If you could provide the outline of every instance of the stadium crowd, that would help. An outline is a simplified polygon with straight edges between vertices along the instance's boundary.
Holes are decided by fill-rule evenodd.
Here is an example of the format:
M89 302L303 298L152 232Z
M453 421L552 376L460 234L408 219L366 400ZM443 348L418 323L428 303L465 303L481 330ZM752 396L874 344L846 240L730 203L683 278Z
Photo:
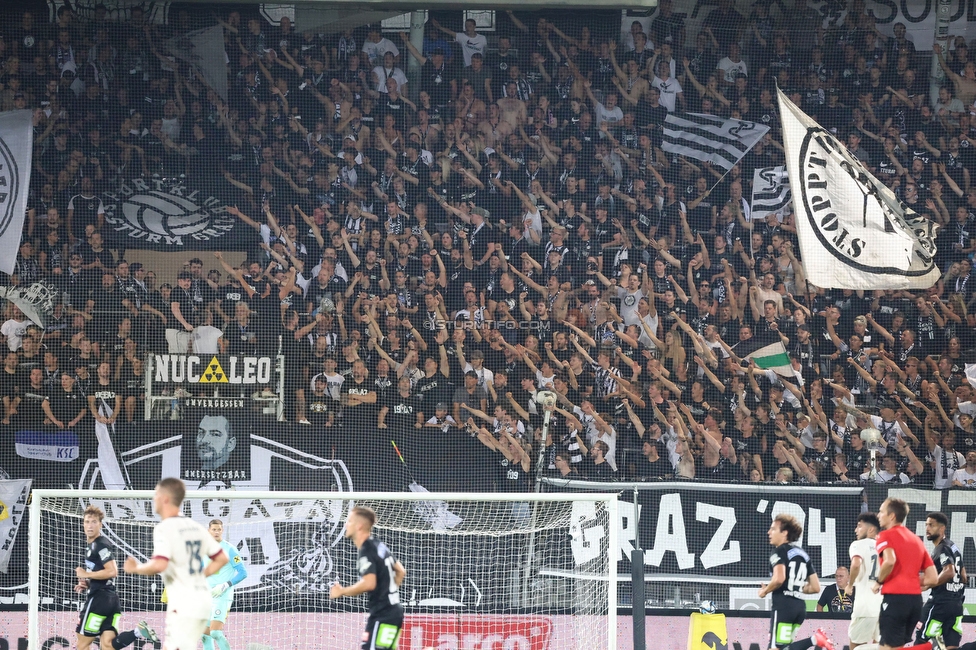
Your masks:
M329 35L302 32L286 18L276 27L246 8L198 17L182 10L168 25L151 24L138 6L122 21L80 19L63 7L52 24L44 16L7 12L0 47L0 109L33 109L36 145L31 204L12 284L50 279L63 295L44 332L10 304L0 331L8 348L0 378L4 426L71 427L93 417L85 400L110 386L125 403L114 418L139 418L145 353L192 350L285 356L287 419L310 424L309 435L368 435L377 429L427 442L426 454L452 436L478 440L498 467L491 489L528 490L538 468L556 477L801 482L888 482L976 486L976 398L964 370L976 344L972 258L976 248L976 188L970 185L976 150L976 70L963 37L935 53L949 80L933 105L926 86L929 53L917 53L901 24L885 37L855 0L842 24L825 31L802 0L782 19L759 1L747 17L723 0L693 35L668 0L651 19L621 35L618 14L601 25L538 13L498 12L495 32L430 18L422 52L403 34L370 26ZM941 224L938 259L944 277L928 291L843 291L811 286L803 276L792 213L787 208L753 221L750 202L753 171L783 163L774 84L847 144L850 151L916 211ZM124 182L190 178L230 197L229 213L251 228L246 262L204 275L202 258L190 259L176 278L158 278L152 269L125 260L125 245L105 223L107 196ZM772 129L730 172L662 150L664 119L675 110L752 120ZM218 23L223 26L230 89L226 100L160 45L169 38ZM736 346L753 339L784 343L794 374L786 378L742 359ZM544 456L539 456L544 408L533 397L541 390L557 394ZM882 432L876 475L860 430ZM408 84L409 59L420 63L419 75Z

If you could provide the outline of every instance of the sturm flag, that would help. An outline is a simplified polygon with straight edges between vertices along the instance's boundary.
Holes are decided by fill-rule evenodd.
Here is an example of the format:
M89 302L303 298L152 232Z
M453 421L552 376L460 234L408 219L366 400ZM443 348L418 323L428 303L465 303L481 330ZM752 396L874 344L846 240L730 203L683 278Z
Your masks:
M256 233L240 219L227 212L231 185L227 183L208 184L205 180L192 177L184 179L170 178L125 180L118 187L102 194L106 209L105 228L113 244L118 246L169 252L176 250L246 250L255 241Z
M206 82L226 102L228 97L227 60L224 44L223 28L219 25L190 32L168 40L165 45L169 52L174 56L193 65L200 73Z
M53 314L56 302L60 295L57 287L50 280L40 280L28 286L16 286L0 287L0 296L16 305L32 322L42 329L46 328Z
M760 368L764 370L770 370L783 377L793 380L796 375L784 345L778 336L766 336L757 334L751 338L740 342L731 348L735 355L744 360L751 360Z
M754 173L751 208L752 208L752 221L762 221L771 213L783 214L785 209L792 199L788 176L785 166L774 166L776 167L757 168Z
M0 271L9 274L14 272L26 213L32 163L33 135L32 111L28 110L16 110L0 114Z
M794 199L794 210L803 266L809 281L818 287L859 290L892 289L897 290L930 288L939 278L939 270L934 261L936 252L935 239L937 224L921 216L901 201L863 166L844 144L805 114L778 89L778 95L789 178Z
M724 118L703 114L685 114L669 113L665 119L662 148L665 152L677 154L703 162L708 162L726 171L732 168L769 131L769 127L755 122Z

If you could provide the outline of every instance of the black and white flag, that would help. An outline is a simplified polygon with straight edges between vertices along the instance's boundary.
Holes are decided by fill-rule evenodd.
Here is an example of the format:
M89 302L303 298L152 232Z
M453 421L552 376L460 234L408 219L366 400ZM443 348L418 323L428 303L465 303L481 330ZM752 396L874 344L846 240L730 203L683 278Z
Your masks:
M934 260L936 252L935 237L938 225L917 213L877 179L850 153L845 145L799 109L783 92L778 90L778 95L789 178L794 198L794 210L803 266L809 281L818 287L859 290L891 289L896 290L923 289L931 287L941 276Z
M776 167L758 168L754 171L751 208L752 208L752 220L757 221L763 220L771 213L783 215L786 208L792 199L788 176L785 166L774 166Z
M0 114L0 271L9 274L14 272L21 239L27 204L32 164L33 133L32 110L16 110Z
M726 171L732 168L769 131L769 127L755 122L723 118L712 115L669 113L665 119L662 148L665 152L677 154L704 162L708 162Z
M56 302L59 300L60 294L58 289L51 280L40 280L30 285L22 286L8 286L0 287L0 297L10 301L20 309L26 317L42 329L46 328L53 314Z
M228 95L227 66L227 58L224 46L223 28L219 25L190 32L168 40L165 44L169 52L178 59L185 61L196 67L206 82L226 102Z

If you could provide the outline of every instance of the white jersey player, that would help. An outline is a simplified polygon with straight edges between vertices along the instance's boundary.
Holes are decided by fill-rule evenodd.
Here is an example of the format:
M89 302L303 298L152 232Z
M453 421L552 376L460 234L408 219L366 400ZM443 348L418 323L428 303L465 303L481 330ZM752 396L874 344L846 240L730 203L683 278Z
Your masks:
M862 644L874 644L880 642L879 619L882 603L882 595L874 591L875 580L879 567L879 557L875 547L875 539L881 528L877 516L872 513L865 513L860 515L855 529L856 539L850 546L849 552L851 561L850 578L844 594L849 595L853 589L854 601L849 631L850 648L853 649Z
M165 478L156 485L153 507L162 520L154 529L154 546L151 559L143 564L130 557L126 558L124 572L145 575L162 574L168 597L163 650L195 648L210 620L212 604L211 589L206 579L228 563L228 556L203 525L181 515L182 502L185 496L185 487L181 479ZM210 564L205 564L205 558L210 558Z

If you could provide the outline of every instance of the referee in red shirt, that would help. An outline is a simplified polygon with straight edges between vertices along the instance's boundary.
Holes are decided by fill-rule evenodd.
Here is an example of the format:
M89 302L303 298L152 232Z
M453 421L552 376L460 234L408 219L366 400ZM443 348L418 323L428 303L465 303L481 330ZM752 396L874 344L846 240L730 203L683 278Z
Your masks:
M876 548L879 554L881 564L876 581L883 596L883 601L879 622L881 643L879 648L886 650L904 647L912 638L922 610L921 588L929 589L937 584L938 576L932 560L919 537L910 531L904 524L909 511L907 503L901 499L889 498L880 507L878 518L883 529L876 539ZM911 647L920 650L933 650L930 642Z

